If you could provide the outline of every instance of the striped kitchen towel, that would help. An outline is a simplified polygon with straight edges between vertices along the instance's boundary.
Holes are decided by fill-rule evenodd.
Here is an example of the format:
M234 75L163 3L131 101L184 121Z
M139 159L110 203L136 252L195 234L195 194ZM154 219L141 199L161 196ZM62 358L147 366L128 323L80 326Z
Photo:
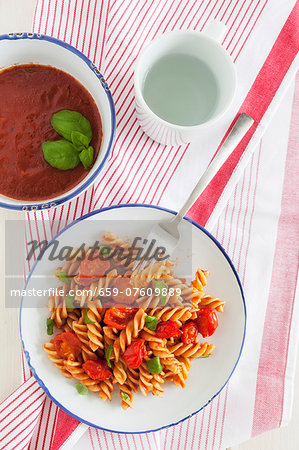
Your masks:
M239 113L245 111L255 119L255 125L189 212L189 216L213 231L228 251L241 275L249 305L248 340L238 370L223 392L199 414L177 426L162 432L142 435L117 435L87 427L68 416L48 399L36 404L35 414L24 422L24 408L9 413L8 404L16 406L16 400L10 397L1 405L8 424L5 429L11 442L5 448L68 448L175 448L221 448L246 439L250 436L285 423L289 416L293 353L296 334L292 318L295 310L294 295L296 280L290 267L295 268L294 246L287 248L280 238L282 232L290 237L296 232L288 199L294 176L294 137L291 133L288 152L268 152L269 147L259 142L279 102L294 76L298 62L298 33L297 29L298 9L294 1L240 0L134 0L68 0L38 0L35 14L34 31L46 33L67 41L81 50L99 66L109 85L116 105L117 121L117 136L111 157L93 186L79 197L57 208L37 214L28 214L27 231L33 233L54 234L76 218L93 209L120 203L151 203L178 209L197 181ZM142 133L136 121L132 78L136 57L145 43L166 30L179 29L204 30L207 22L216 17L228 26L223 42L236 64L239 81L236 97L229 111L219 122L216 130L203 132L198 142L188 146L168 147L155 143ZM265 175L272 178L276 201L267 217L259 209L265 202L263 191ZM276 286L278 269L284 282L289 301L285 303L276 293L276 300L286 316L276 316L271 299ZM289 330L275 347L268 349L274 333L268 323L275 319L279 331ZM279 368L263 390L267 365L274 353ZM259 229L272 237L272 242L264 242L262 262L257 260L256 251L261 248ZM290 276L284 276L280 262L288 250L290 264L282 266ZM260 307L259 328L255 329L257 308ZM34 380L26 373L25 389ZM271 399L271 404L265 403L265 398Z

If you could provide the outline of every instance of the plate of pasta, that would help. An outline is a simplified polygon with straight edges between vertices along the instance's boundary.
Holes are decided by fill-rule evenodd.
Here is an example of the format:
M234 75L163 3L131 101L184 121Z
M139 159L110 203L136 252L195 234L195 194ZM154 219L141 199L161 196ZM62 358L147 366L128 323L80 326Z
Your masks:
M20 329L23 348L32 373L49 397L63 410L80 421L92 426L120 433L138 433L154 431L176 424L201 410L221 391L233 373L242 352L246 325L246 308L241 284L232 263L222 247L207 231L191 220L185 219L180 226L181 239L173 255L164 255L145 265L140 273L136 268L136 261L143 251L136 239L142 243L155 222L171 217L172 211L146 205L123 205L92 212L62 230L42 251L31 271L24 289L20 313Z

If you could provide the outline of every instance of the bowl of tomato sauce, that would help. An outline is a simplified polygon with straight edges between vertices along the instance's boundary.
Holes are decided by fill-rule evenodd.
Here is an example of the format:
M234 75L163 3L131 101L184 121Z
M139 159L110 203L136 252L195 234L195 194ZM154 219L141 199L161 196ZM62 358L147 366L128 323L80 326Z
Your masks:
M0 207L27 211L54 207L79 195L93 183L103 167L111 151L116 127L115 107L111 93L103 76L95 65L82 53L67 43L45 35L30 33L15 33L0 36ZM71 119L68 123L74 123L77 136L70 138L71 127L66 136L53 119L68 114ZM85 123L90 127L81 141ZM78 152L74 162L74 141ZM83 129L77 127L82 118Z

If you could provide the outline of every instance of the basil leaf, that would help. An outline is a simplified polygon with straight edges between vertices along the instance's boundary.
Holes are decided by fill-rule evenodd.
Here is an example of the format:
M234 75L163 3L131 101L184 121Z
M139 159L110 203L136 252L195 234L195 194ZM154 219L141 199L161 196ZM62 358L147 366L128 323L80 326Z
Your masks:
M59 141L47 141L42 144L42 148L45 160L53 167L62 170L66 170L75 168L80 162L77 150L72 143L65 140L61 140Z
M74 308L74 300L75 296L70 294L67 294L66 299L66 307L70 310L68 311L72 311Z
M112 249L108 246L102 245L99 246L100 251L104 256L108 256L110 254L111 250Z
M149 372L153 374L158 374L162 372L163 368L160 362L160 358L157 356L156 356L146 362L146 366Z
M87 146L92 138L92 131L90 123L83 115L78 112L74 111L66 110L62 110L52 115L51 122L53 127L57 132L59 134L69 141L73 141L72 140L71 132L77 131L81 133L87 137L88 141Z
M47 335L53 335L53 333L54 321L52 319L48 318L47 319L46 323L47 325Z
M88 147L90 141L89 140L87 136L78 131L72 131L71 134L71 140L74 145L78 151L82 151L85 147Z
M54 274L58 278L63 282L68 283L70 282L70 280L68 276L63 270L59 269L57 269Z
M129 399L129 395L126 393L121 391L121 396L123 399L123 400L127 401Z
M168 285L162 281L160 280L155 280L155 289L159 290L160 301L163 306L164 306L166 302L167 292L164 296L163 291L165 288L168 292Z
M201 356L198 357L201 358L201 359L210 357L210 353L209 355Z
M75 386L75 387L77 391L80 395L88 395L88 390L87 386L84 385L80 383L76 383Z
M94 151L92 146L87 147L89 148L84 148L79 154L79 156L80 160L85 168L85 169L89 169L92 164L93 160Z
M157 326L158 320L156 317L152 316L147 316L145 319L145 323L147 328L152 331L155 331Z
M110 367L111 369L110 357L113 350L113 346L112 344L108 346L105 352L105 357L107 361L108 367Z
M88 309L85 309L84 316L84 323L87 324L94 324L95 322L89 319L87 315Z

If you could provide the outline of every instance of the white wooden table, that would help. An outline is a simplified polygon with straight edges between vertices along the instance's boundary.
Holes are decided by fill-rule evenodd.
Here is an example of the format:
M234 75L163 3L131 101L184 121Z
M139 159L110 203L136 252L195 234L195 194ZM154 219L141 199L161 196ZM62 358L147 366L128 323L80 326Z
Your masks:
M15 389L21 382L20 347L18 325L18 311L14 309L6 309L4 305L5 301L4 296L4 232L5 220L17 218L22 219L22 213L15 212L2 209L0 213L0 316L2 320L0 328L1 356L0 387L0 402ZM289 425L285 428L269 432L234 447L230 450L297 450L299 447L299 433L298 429L299 417L299 364L297 364L297 376L295 385L293 413L292 419ZM32 22L36 0L0 0L0 34L8 32L20 32L30 30ZM290 101L291 96L289 94L276 113L279 117L279 122L288 128L289 124L284 122L284 109L286 102ZM271 134L271 124L267 132Z

